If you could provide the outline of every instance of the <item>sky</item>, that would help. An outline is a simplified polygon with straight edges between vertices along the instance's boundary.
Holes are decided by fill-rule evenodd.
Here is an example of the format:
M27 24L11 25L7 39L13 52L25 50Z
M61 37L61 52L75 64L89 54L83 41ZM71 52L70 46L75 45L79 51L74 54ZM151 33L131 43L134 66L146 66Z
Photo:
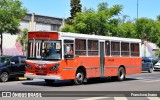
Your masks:
M144 17L149 18L156 20L157 15L160 15L160 0L86 0L81 0L82 8L83 9L84 7L91 8L95 9L96 11L98 3L107 2L110 8L111 7L114 5L122 5L123 7L123 11L122 9L121 15L126 15L130 16L130 19L134 19L137 18L137 1L138 1L138 18ZM24 7L28 9L29 12L27 13L36 13L34 14L49 16L61 18L66 18L70 16L70 0L19 0L22 1Z

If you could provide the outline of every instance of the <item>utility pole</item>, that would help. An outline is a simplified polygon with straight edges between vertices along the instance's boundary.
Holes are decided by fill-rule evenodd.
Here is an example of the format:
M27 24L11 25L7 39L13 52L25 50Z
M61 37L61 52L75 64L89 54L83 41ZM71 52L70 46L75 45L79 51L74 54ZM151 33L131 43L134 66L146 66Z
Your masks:
M138 20L138 15L139 11L138 13L139 9L139 4L138 0L137 1L137 18Z

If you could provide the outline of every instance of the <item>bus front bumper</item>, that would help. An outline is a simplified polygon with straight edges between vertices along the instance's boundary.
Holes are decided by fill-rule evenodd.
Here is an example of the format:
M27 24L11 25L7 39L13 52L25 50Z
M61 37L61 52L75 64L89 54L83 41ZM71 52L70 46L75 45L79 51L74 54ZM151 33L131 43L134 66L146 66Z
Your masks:
M24 75L26 78L37 79L45 79L58 80L62 80L61 76L59 75L51 75L47 76L43 75L37 75L30 73L29 75L28 73Z

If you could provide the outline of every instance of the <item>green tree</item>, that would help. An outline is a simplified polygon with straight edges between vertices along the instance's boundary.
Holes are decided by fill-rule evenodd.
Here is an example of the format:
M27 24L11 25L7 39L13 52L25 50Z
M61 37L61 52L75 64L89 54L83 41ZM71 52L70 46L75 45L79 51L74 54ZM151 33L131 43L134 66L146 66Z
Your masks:
M109 35L107 34L113 31L113 30L117 30L114 28L118 26L118 24L113 22L115 22L115 19L112 18L116 16L120 13L121 9L122 11L122 6L118 5L116 5L110 8L108 8L108 4L106 3L100 3L98 6L98 11L95 10L91 8L87 9L86 7L83 12L79 12L78 11L77 16L75 16L73 20L73 24L71 25L75 32L86 34L90 34L105 35ZM66 26L60 30L64 31L65 27L68 27L68 25L66 25ZM114 27L110 27L111 22Z
M73 22L74 17L75 17L77 12L81 12L82 11L81 7L83 6L79 3L82 1L78 0L71 0L70 3L71 10L70 11L71 17L67 18L67 24L70 24L70 26Z
M151 30L154 30L154 32L153 34L152 32L153 36L151 36L152 42L156 43L160 48L160 21L156 21L155 24L154 28Z
M152 41L150 42L156 43L156 42L158 38L159 32L159 28L157 27L159 27L157 23L155 23L157 22L151 19L145 18L139 18L138 20L137 18L135 25L136 25L137 37L138 38L142 39L143 40Z
M160 15L158 15L157 18L158 21L160 21Z
M160 57L160 50L156 50L155 53L155 54L159 59Z
M64 32L73 32L74 34L75 30L74 27L72 25L66 24L65 27L61 28L60 30Z
M27 39L28 29L26 28L24 29L20 32L20 34L17 39L17 41L21 42L20 43L23 47L23 51L26 51L27 47Z
M126 22L124 23L123 23L119 26L119 30L118 35L120 37L132 38L136 38L137 36L135 28L135 24L134 23Z
M70 3L71 8L70 13L71 11L71 18L73 19L76 15L77 12L81 12L81 7L83 6L79 3L82 1L78 0L71 0L71 5Z
M1 55L3 54L2 45L3 41L2 41L3 39L3 35L1 35L5 32L9 33L13 35L13 34L17 34L19 31L19 27L21 20L26 14L27 10L26 9L22 7L22 3L18 0L0 0L0 31L1 43L0 47L1 53L0 51Z

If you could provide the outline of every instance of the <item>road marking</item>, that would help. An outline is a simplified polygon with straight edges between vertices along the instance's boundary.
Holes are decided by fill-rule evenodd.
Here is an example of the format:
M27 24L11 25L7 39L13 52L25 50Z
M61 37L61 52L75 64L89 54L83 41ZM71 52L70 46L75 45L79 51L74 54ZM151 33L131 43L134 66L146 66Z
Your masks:
M160 100L160 98L158 97L146 97L150 100Z
M114 100L129 100L125 97L114 97Z
M92 97L90 98L78 99L76 100L96 100L109 98L111 97Z

